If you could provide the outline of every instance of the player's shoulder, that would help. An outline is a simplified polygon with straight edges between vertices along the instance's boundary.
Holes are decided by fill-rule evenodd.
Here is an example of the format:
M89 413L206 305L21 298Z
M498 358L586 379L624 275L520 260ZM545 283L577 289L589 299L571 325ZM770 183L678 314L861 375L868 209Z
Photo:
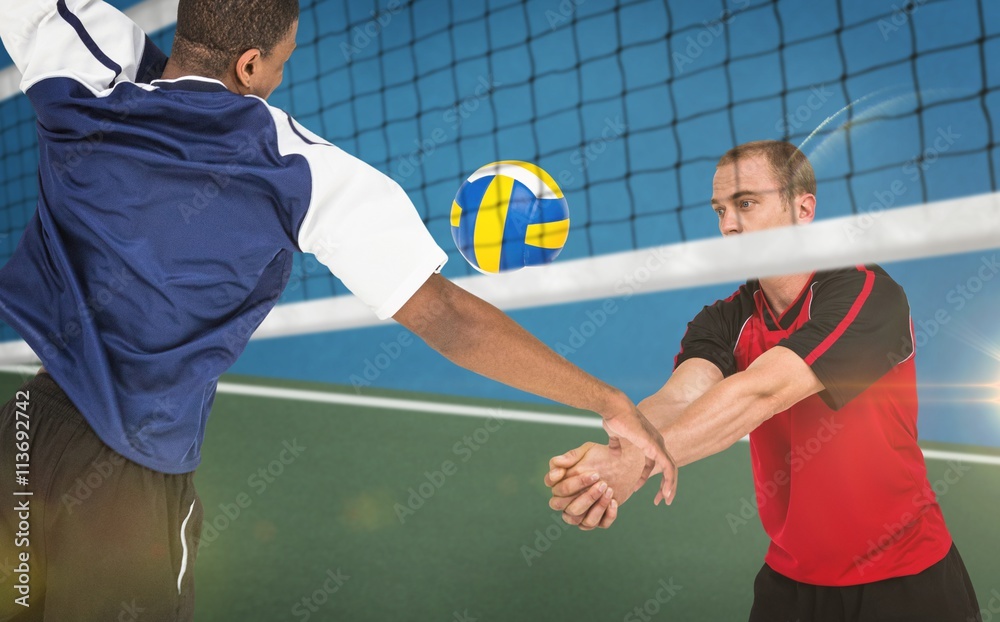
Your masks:
M899 285L884 268L876 264L860 264L855 266L816 272L812 281L818 286L826 284L849 282L863 283L867 281L871 281L880 285L893 285L900 288Z
M279 138L288 143L290 147L333 147L333 145L298 122L290 113L283 109L272 105L265 100L254 95L245 95L247 99L255 100L263 106L274 122L274 126Z
M291 119L291 115L284 110L271 104L266 100L258 96L249 94L243 96L245 100L257 106L269 116L270 116L277 127L278 121L282 120Z
M754 299L755 292L760 289L759 282L754 279L740 285L738 289L727 297L719 299L705 307L706 310L710 309L718 313L734 316L744 316L752 312L755 304Z
M873 297L884 301L897 300L905 303L905 293L901 285L893 279L885 269L876 264L864 264L850 267L818 272L813 276L813 288L817 298L836 298L840 297L855 299L859 297L869 298Z

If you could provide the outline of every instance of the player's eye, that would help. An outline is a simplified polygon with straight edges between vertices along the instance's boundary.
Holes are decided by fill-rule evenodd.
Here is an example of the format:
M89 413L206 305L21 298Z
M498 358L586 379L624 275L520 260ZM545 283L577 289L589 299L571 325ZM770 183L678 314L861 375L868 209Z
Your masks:
M723 217L725 212L724 208L715 208L712 210L716 213L719 218Z
M748 200L744 200L742 201L741 201L739 205L740 205L741 209L748 209L753 206L753 201Z

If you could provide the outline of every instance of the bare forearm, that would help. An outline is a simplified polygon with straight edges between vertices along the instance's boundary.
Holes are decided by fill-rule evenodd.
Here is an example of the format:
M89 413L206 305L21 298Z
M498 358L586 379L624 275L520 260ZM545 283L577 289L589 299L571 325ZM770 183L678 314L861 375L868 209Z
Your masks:
M746 370L721 381L688 406L681 415L663 429L665 444L679 465L685 465L726 449L777 413L785 410L801 400L824 389L823 385L805 362L789 349L778 346L763 354Z
M736 375L722 381L689 406L669 424L661 429L668 449L680 467L724 450L745 436L775 413L774 402L765 394L754 390L748 383L751 379Z
M622 408L632 408L631 403L623 393L581 370L553 351L492 305L452 285L443 308L441 321L418 333L428 344L457 365L508 385L573 407L597 412L603 416Z
M722 372L713 364L703 359L690 359L678 367L664 386L655 393L640 402L639 407L657 429L664 430L683 414L692 403L723 379Z

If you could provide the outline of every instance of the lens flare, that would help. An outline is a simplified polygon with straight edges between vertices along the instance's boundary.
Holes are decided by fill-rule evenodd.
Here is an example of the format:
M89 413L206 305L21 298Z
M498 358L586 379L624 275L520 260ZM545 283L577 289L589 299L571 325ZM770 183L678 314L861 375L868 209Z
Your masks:
M865 127L874 128L879 120L913 111L919 103L917 92L907 91L897 86L888 86L857 99L827 118L799 145L799 149L807 156L816 168L835 148L836 141L849 132L852 140L856 140ZM953 89L928 89L919 92L924 97L939 97L948 95ZM836 126L845 116L850 117Z

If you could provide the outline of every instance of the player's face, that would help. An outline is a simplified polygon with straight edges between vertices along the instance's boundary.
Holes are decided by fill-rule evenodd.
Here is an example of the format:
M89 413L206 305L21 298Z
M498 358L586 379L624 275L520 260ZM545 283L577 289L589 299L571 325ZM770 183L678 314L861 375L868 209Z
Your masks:
M718 216L720 231L725 236L796 224L795 212L783 197L780 184L763 157L748 157L718 168L713 183L712 208Z
M255 77L251 93L266 100L280 85L283 79L284 66L290 58L296 47L296 40L298 25L297 20L292 26L285 38L276 46L268 56L261 57L259 61L259 74Z

